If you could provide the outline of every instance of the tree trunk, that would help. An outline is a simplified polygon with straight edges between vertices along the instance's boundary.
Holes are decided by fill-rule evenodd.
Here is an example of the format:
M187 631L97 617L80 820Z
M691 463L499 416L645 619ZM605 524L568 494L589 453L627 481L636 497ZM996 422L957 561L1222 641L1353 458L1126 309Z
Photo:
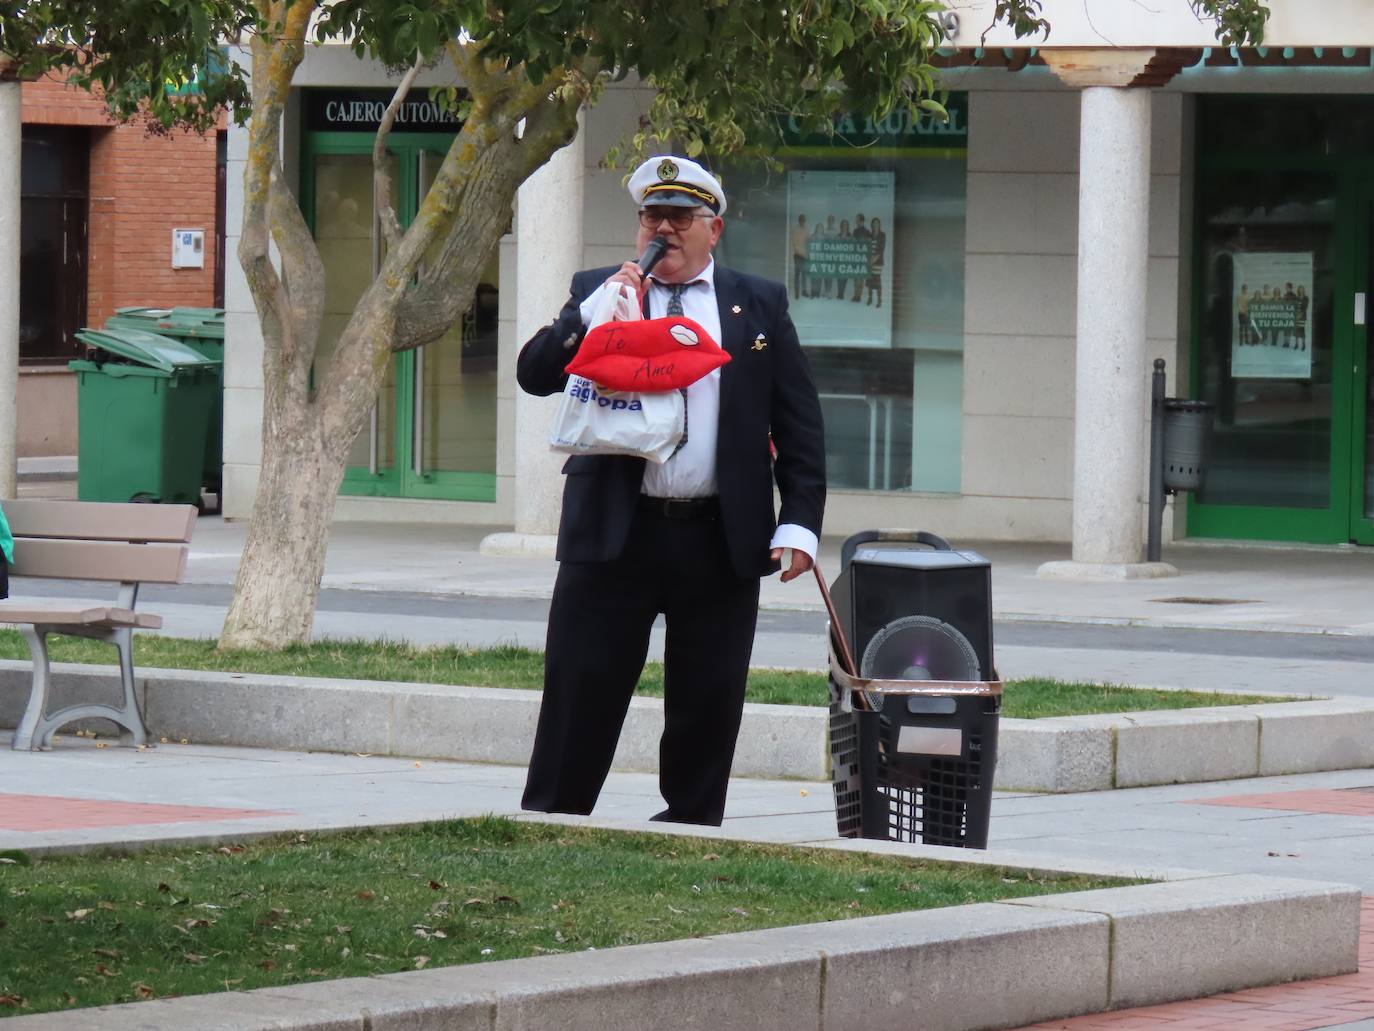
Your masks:
M330 524L346 461L337 442L326 439L318 407L308 404L303 411L288 411L285 395L278 395L265 415L262 472L234 593L219 644L221 648L278 648L310 640L317 597L323 575Z

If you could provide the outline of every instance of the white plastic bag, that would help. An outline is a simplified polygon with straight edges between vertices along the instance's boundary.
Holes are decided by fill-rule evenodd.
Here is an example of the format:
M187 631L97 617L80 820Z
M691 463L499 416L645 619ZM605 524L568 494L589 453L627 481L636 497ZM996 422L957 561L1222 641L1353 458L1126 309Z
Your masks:
M686 393L678 390L651 393L604 391L588 379L570 375L549 435L552 450L571 454L636 456L660 465L673 455L686 439ZM594 311L588 330L609 321L638 321L643 315L632 291L618 283L605 289Z
M587 327L588 331L608 321L637 321L642 319L642 310L630 289L622 284L609 284L603 291Z
M675 452L685 436L686 414L684 393L676 390L652 393L601 391L591 380L571 375L552 425L549 442L553 450L573 454L638 456L661 465Z

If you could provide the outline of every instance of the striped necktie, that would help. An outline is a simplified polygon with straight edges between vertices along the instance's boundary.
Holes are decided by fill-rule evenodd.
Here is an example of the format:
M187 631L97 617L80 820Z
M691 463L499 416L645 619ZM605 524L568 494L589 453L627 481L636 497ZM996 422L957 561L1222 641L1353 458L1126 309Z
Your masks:
M676 283L674 284L664 284L668 287L669 295L666 311L667 316L681 316L685 315L682 300L682 294L691 283ZM688 438L687 407L687 389L682 387L680 391L684 400L684 431L682 439L669 457L671 458L677 454L686 443Z
M667 284L670 294L667 305L666 314L670 316L683 316L684 312L682 300L682 294L690 284L677 283L675 284Z

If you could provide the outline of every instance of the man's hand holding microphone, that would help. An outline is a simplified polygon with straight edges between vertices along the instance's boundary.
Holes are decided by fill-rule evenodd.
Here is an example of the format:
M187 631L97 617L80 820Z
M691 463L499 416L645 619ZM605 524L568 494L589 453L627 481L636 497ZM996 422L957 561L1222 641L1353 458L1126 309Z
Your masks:
M640 257L633 261L626 261L616 273L611 276L608 282L628 287L635 292L637 302L642 305L648 286L648 274L667 251L667 244L658 236L649 241Z

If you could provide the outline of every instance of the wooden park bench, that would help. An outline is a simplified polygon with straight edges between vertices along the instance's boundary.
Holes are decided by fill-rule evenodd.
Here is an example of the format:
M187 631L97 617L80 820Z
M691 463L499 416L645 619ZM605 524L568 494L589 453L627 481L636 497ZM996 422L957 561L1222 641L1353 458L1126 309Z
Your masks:
M131 633L138 628L157 629L163 624L160 616L134 611L141 583L176 583L183 577L197 512L194 506L19 499L1 502L15 539L15 561L10 573L16 576L119 584L117 599L107 606L68 602L0 601L0 623L18 624L29 645L33 662L32 682L28 704L15 732L12 747L16 750L47 750L56 731L72 721L97 717L111 720L119 726L121 744L146 745L150 740L135 691ZM111 642L118 652L124 701L120 705L76 704L46 715L51 679L46 638L53 633Z

